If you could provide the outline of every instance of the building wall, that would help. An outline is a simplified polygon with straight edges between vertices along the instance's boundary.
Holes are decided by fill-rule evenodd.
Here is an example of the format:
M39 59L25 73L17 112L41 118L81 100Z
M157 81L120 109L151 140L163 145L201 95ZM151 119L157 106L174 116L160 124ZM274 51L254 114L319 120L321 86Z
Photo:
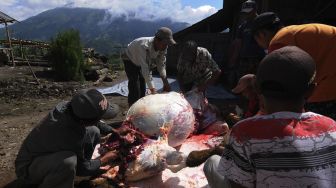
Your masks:
M317 22L319 23L323 23L336 26L336 18L335 14L336 6L336 1L334 0L275 0L256 0L259 8L259 12L264 12L269 11L276 12L285 25L297 24Z

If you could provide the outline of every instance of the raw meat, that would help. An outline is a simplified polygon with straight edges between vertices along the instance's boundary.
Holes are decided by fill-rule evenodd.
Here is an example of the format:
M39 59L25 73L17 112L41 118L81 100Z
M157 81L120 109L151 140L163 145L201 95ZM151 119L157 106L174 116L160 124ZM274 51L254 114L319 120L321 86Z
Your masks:
M169 92L169 93L150 95L146 96L139 100L131 106L128 112L126 117L126 121L128 121L137 129L149 137L162 137L164 132L167 135L168 145L174 147L181 145L186 139L194 130L195 118L192 108L188 102L183 96L184 95L174 92Z

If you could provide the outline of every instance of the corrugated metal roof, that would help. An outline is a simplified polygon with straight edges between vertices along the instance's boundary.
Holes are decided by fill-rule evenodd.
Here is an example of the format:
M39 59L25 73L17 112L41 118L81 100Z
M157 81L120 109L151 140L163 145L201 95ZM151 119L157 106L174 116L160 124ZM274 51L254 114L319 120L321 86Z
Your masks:
M18 21L16 20L15 19L0 11L0 24L7 22L8 23L12 23Z

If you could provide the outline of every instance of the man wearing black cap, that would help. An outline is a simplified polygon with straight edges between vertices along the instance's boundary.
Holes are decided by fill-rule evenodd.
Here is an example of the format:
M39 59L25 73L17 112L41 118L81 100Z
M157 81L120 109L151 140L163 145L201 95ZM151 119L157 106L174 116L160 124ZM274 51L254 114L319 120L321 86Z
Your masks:
M145 96L146 88L146 83L152 95L156 93L156 89L153 82L152 77L152 69L156 67L158 71L163 82L163 91L170 91L170 86L167 79L166 70L166 59L167 47L176 43L173 39L172 32L169 28L165 27L159 28L154 37L146 37L138 38L129 43L125 53L123 56L123 60L125 67L125 71L127 75L128 79L128 86L129 92L128 99L129 107L140 98Z
M242 4L241 9L241 15L243 20L238 29L236 38L232 41L232 51L228 65L234 67L235 71L233 75L233 83L229 83L232 85L235 85L240 77L247 74L255 74L257 69L258 64L265 55L264 49L260 48L254 39L251 30L252 24L254 19L257 15L257 6L255 1L251 0L247 0Z
M117 155L114 151L110 152L98 159L91 159L95 146L100 142L100 129L97 127L104 127L104 125L98 121L105 116L114 117L117 113L116 105L109 104L105 97L98 91L93 88L88 90L82 90L73 97L70 102L61 102L32 130L23 142L15 161L15 165L17 177L26 185L37 185L41 188L59 187L66 188L73 187L75 176L87 176L96 175L103 172L100 167L109 161L115 159ZM105 124L105 130L108 129Z
M272 12L265 12L267 13L260 14L254 21L252 29L254 34L254 37L260 46L268 50L268 54L279 48L290 45L299 47L312 56L316 63L317 71L315 80L317 86L308 100L306 107L307 109L330 117L336 120L336 65L335 61L336 57L336 47L335 49L336 39L335 35L336 31L336 27L322 24L311 24L295 25L283 27L277 15Z
M257 116L238 122L232 129L228 145L224 149L223 155L219 162L214 160L215 158L210 158L210 161L218 166L217 171L233 185L244 187L312 187L334 187L336 182L336 161L334 155L336 151L336 122L328 117L311 112L303 112L305 100L315 87L314 78L316 74L314 61L310 55L297 47L293 46L289 46L276 50L264 58L260 64L257 74L257 87L265 106L265 111L266 115Z

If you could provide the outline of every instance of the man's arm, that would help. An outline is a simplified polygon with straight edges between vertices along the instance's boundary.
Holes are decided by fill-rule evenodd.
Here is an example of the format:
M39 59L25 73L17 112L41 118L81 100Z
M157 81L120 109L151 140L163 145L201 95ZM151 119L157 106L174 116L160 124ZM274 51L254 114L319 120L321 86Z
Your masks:
M213 74L211 78L212 79L207 80L205 83L201 84L198 88L199 91L205 91L208 86L216 82L219 77L221 74L221 70L217 70L211 74Z
M198 90L201 91L205 91L205 90L208 86L209 85L215 83L221 74L221 71L219 67L212 57L210 53L207 50L207 54L206 56L208 63L208 68L212 71L212 75L210 79L206 81L198 87Z
M171 88L169 83L167 77L161 77L163 84L163 91L169 92L170 90L171 92Z
M113 128L105 123L104 121L100 120L96 125L100 131L101 135L106 135L112 132L113 130Z
M81 176L91 176L98 175L105 172L106 171L99 168L105 165L110 161L115 159L118 157L116 151L111 151L109 152L108 152L104 155L96 159L92 159L90 160L84 159L82 154L77 154L77 170L76 175Z
M77 152L77 168L76 175L79 176L92 176L97 175L102 173L102 171L100 169L101 163L100 159L90 159L92 160L86 159L85 160L84 155L83 152L85 151L79 151L81 152Z
M177 79L179 86L179 87L183 94L184 93L186 92L186 88L185 90L183 82L183 77L182 73L177 72L179 73L177 75Z
M137 59L137 65L138 63L141 67L141 72L148 87L151 91L155 91L155 89L152 77L152 73L147 62L147 53L150 53L145 50L147 49L143 49L142 52L136 55L135 59Z
M183 94L184 93L186 92L186 88L184 86L183 75L185 71L185 66L184 62L185 63L182 59L181 54L179 58L178 57L177 68L176 66L177 70L177 81L179 85L179 87Z
M157 58L157 70L159 73L163 83L163 90L165 91L169 91L171 90L170 85L167 78L166 71L166 51L162 51L164 52L160 52Z

